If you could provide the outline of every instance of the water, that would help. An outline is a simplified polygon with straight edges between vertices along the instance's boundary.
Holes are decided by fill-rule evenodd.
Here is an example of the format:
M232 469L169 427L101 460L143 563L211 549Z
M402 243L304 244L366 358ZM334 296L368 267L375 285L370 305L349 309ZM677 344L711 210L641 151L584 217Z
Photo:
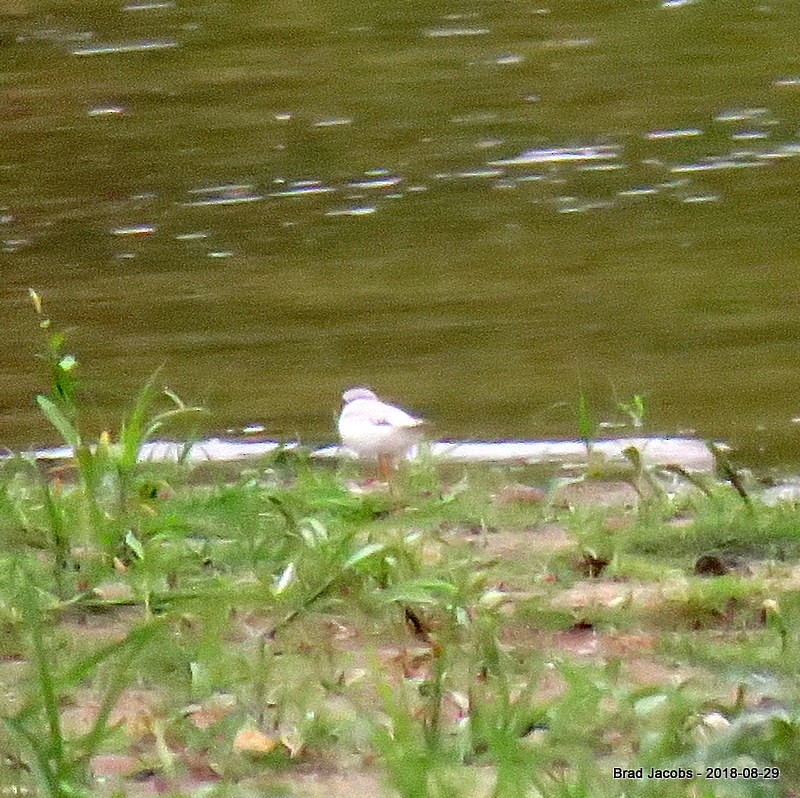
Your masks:
M364 383L432 420L437 438L546 438L575 436L577 396L585 391L598 422L619 417L616 402L644 394L647 432L727 438L750 463L796 462L800 406L799 310L800 74L795 48L800 2L652 2L454 3L152 2L44 2L13 0L0 7L0 54L4 85L0 115L0 292L6 344L0 355L0 443L16 447L58 442L32 401L45 379L34 356L37 332L25 289L36 286L57 324L74 328L70 341L78 353L93 426L112 426L144 378L162 362L164 381L187 399L210 407L209 433L262 424L267 437L299 437L312 443L331 441L341 388Z

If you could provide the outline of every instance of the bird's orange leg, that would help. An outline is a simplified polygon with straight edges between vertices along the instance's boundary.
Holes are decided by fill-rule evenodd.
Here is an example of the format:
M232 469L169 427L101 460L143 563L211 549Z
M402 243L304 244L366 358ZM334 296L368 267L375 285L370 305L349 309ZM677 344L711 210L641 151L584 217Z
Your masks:
M381 480L385 482L389 482L392 469L392 463L391 458L387 455L383 454L379 456L378 463L378 473Z

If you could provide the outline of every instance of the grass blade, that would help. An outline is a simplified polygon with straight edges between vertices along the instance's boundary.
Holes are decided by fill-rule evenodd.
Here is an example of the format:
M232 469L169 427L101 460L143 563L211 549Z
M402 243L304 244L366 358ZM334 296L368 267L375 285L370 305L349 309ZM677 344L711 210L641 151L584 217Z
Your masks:
M3 718L3 727L9 736L17 740L19 747L28 751L27 764L30 768L40 790L41 798L60 798L60 793L57 774L53 770L45 747L40 739L26 729L18 718Z
M81 445L81 438L76 428L67 418L55 402L43 395L38 395L36 398L40 408L45 416L58 431L65 442L75 450Z
M593 426L589 410L588 401L585 393L581 391L578 401L578 426L579 438L584 444L587 450L587 453L591 453L591 443L593 432Z
M94 755L108 729L108 722L110 715L122 692L128 684L128 672L136 657L151 640L156 630L155 625L145 627L146 633L136 635L131 634L124 640L126 649L124 657L112 673L111 683L104 696L100 707L90 730L83 738L81 747L83 756L90 757Z
M159 393L154 388L154 384L162 368L158 368L147 380L138 395L133 407L122 423L119 438L121 451L120 456L120 467L127 469L132 468L136 462L140 448L145 439L144 430L146 416L148 409Z

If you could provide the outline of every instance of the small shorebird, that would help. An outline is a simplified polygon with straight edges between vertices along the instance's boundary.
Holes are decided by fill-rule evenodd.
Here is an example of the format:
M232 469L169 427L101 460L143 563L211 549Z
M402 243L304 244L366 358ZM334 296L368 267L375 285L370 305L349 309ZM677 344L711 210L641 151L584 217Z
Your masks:
M344 405L338 420L338 430L343 446L357 455L360 460L377 463L380 476L387 478L391 469L420 438L424 422L395 406L382 402L369 388L359 387L346 390L343 395Z

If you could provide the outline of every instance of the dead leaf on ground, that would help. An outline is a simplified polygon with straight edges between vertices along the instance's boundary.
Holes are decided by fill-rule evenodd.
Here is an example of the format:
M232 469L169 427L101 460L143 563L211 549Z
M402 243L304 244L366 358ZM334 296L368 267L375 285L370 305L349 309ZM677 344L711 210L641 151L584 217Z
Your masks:
M233 711L236 707L236 697L229 694L218 694L199 704L190 705L185 711L185 715L198 729L206 729L218 722Z
M238 730L233 743L234 750L240 753L253 756L261 756L272 752L279 744L279 739L274 736L266 734L258 729L248 728Z

